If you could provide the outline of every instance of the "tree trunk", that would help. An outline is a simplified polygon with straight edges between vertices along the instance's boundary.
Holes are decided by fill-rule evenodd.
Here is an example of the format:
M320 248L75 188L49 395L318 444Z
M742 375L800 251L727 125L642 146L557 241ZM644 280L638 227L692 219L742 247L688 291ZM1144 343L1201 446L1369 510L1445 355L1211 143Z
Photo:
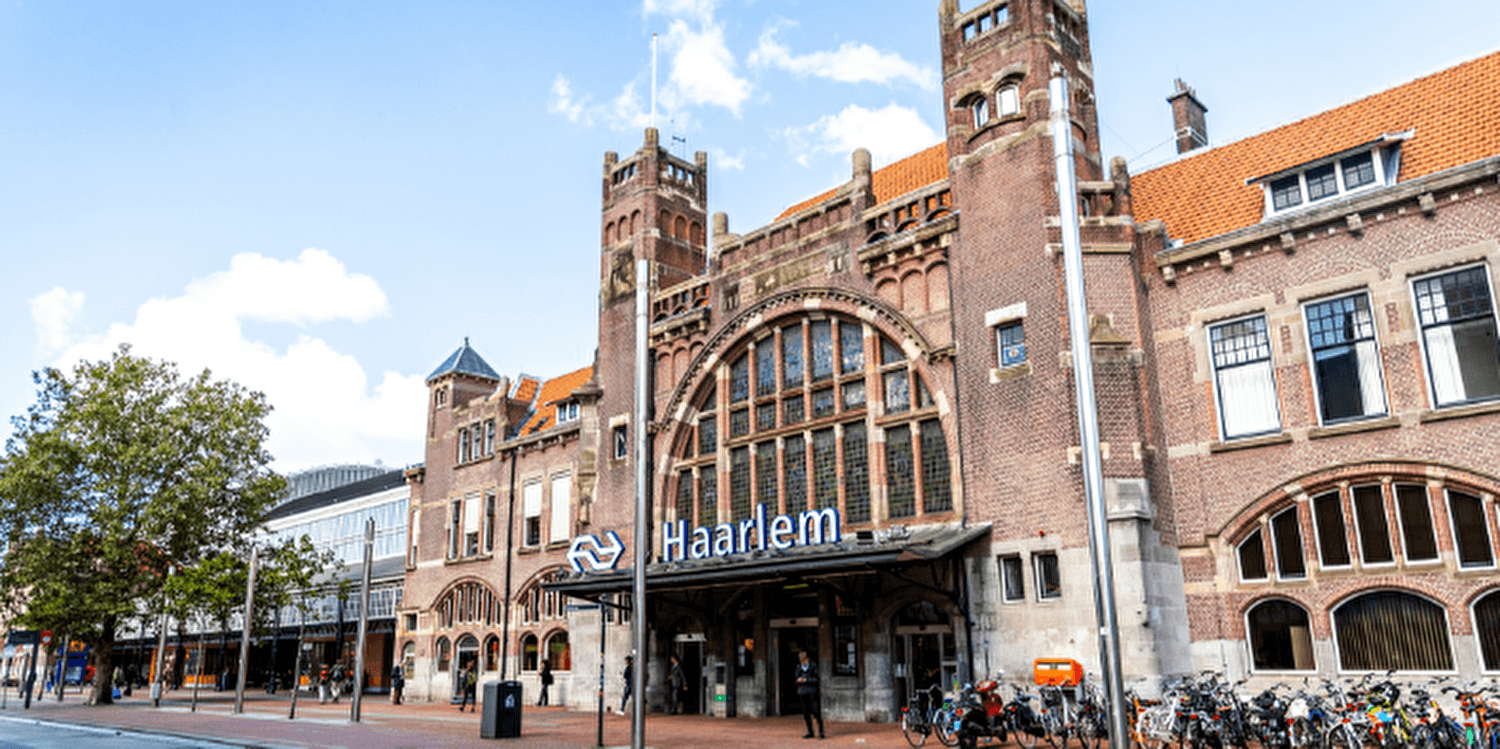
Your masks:
M94 651L95 674L93 684L93 694L90 700L91 704L102 705L112 704L115 630L117 619L115 615L107 615L102 623L102 633Z

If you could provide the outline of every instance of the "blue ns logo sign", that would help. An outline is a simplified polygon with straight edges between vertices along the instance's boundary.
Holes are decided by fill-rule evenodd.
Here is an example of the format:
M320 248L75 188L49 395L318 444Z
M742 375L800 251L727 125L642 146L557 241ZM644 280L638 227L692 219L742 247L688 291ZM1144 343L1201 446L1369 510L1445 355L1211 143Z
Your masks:
M566 557L574 573L606 571L615 568L625 549L623 542L615 531L611 530L605 534L610 543L606 545L602 544L597 536L591 534L578 536L573 540Z

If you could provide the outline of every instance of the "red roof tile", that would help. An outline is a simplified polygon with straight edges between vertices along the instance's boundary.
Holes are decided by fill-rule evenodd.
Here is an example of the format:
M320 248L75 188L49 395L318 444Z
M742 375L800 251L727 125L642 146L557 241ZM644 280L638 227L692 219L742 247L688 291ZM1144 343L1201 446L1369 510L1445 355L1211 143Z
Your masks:
M1269 131L1183 158L1132 177L1135 220L1164 220L1170 238L1190 243L1260 223L1264 207L1262 186L1245 181L1291 168L1376 140L1386 133L1412 130L1412 137L1403 144L1399 181L1409 181L1500 153L1500 51Z
M589 380L594 372L591 366L546 381L541 384L536 407L530 416L516 433L521 436L557 426L556 404L568 399L572 392Z
M945 141L873 172L871 178L877 204L884 202L935 183L948 177L948 159ZM832 198L840 188L834 188L790 207L777 217L778 221Z

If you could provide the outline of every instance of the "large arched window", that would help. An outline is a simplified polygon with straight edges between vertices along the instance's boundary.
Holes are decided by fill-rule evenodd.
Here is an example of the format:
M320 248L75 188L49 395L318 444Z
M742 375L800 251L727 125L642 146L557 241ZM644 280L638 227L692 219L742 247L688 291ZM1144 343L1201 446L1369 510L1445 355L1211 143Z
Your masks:
M1356 596L1333 610L1334 627L1342 669L1352 671L1387 670L1418 671L1448 671L1454 669L1445 611L1439 606L1418 596L1398 591L1379 591Z
M553 670L558 671L567 671L571 669L571 654L567 631L560 631L552 634L547 638L545 652Z
M500 660L500 643L499 638L494 635L490 635L484 640L483 653L484 670L492 672L499 670Z
M521 660L521 671L538 671L538 657L539 649L537 636L531 633L523 634L520 642Z
M1500 671L1500 590L1496 590L1477 600L1473 606L1473 614L1474 628L1479 644L1484 671Z
M498 598L488 586L477 582L466 582L456 586L441 599L435 608L438 616L438 625L442 630L469 624L492 626L497 620L498 609L500 602Z
M441 672L449 671L451 667L451 644L447 637L442 637L436 642L437 664L437 670Z
M529 625L565 619L566 613L564 605L558 593L543 588L542 584L558 577L561 572L561 568L543 574L521 593L518 600L521 614L521 624Z
M1280 599L1264 601L1251 608L1246 614L1247 632L1254 670L1285 670L1308 671L1314 669L1310 623L1307 611L1295 603Z
M782 321L722 360L692 401L696 410L676 444L679 461L673 493L676 517L699 527L750 519L756 504L765 504L768 513L795 513L810 509L839 508L846 522L857 523L952 512L951 468L946 439L934 399L911 361L910 352L868 323L830 313ZM885 507L874 508L871 498L884 495ZM884 480L886 492L877 492L875 484Z
M478 639L472 635L465 635L458 639L455 646L457 658L460 668L478 666L479 652L480 648Z

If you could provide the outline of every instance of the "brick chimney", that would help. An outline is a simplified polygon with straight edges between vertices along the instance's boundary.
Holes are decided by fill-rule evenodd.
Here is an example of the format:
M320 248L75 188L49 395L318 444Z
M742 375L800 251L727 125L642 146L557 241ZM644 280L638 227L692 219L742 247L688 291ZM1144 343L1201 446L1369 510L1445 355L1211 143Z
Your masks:
M1193 89L1186 85L1180 78L1175 80L1175 93L1166 99L1172 106L1173 124L1177 146L1177 152L1180 154L1206 146L1208 141L1205 120L1206 107L1199 101Z

